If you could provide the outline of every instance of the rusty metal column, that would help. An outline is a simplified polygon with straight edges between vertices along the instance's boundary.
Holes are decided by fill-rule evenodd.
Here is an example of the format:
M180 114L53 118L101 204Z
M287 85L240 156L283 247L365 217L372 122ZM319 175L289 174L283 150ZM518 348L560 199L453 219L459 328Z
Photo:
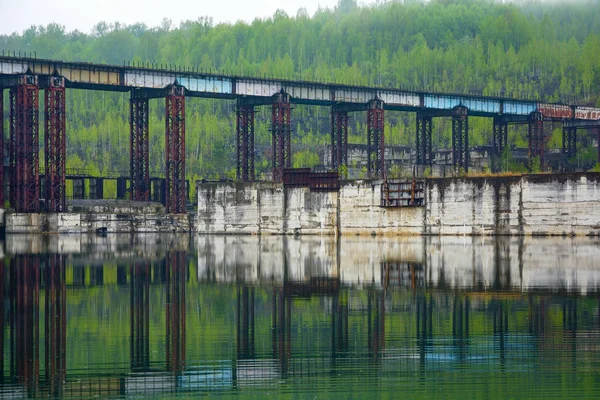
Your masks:
M563 123L563 141L562 152L564 156L565 156L567 160L571 158L576 155L576 141L577 137L576 135L577 131L575 126L568 126Z
M150 265L146 262L138 262L133 265L131 271L130 306L130 336L131 340L130 345L131 369L134 371L147 371L149 368L149 299Z
M5 268L4 259L0 259L0 311L0 323L1 327L0 332L0 358L3 362L0 362L0 385L4 383L4 372L5 374L4 365L4 360L6 359L4 343L5 337L5 331L4 327L5 319L4 295L5 279Z
M347 151L348 143L348 112L339 109L335 106L333 106L331 112L331 125L332 129L331 134L331 168L334 170L339 171L340 167L346 167L347 169L348 163Z
M166 97L166 194L166 209L167 213L186 213L186 207L185 162L185 87L174 85L169 87L169 93Z
M19 82L17 86L11 89L10 93L11 101L11 169L12 173L11 202L17 212L39 212L39 106L38 102L39 92L37 77L32 75L23 75L18 78Z
M0 161L1 159L0 166L0 208L4 208L4 194L5 190L4 171L4 88L0 86Z
M273 159L272 163L273 171L273 182L281 182L283 179L283 170L290 167L291 163L291 123L290 116L291 112L290 103L290 96L282 91L273 96L272 113L272 145Z
M462 106L458 106L454 108L454 113L452 119L452 133L453 155L453 162L454 168L467 172L469 167L469 155L468 132L468 121L467 108Z
M65 79L62 77L50 77L48 86L45 91L45 163L46 209L50 212L66 212L66 186L65 182L66 174L66 122L65 99Z
M139 98L135 90L131 92L130 105L130 181L131 199L137 201L150 201L150 195L149 158L149 100L146 98Z
M530 114L528 124L528 147L529 169L531 172L534 168L534 161L537 157L539 161L539 168L544 169L544 147L543 116L540 112L534 112Z
M47 256L45 276L45 288L46 294L45 309L45 365L46 382L49 393L52 397L59 397L61 396L66 376L66 301L65 278L65 259L63 255L57 254L51 254Z
M40 282L39 257L30 255L15 255L11 262L10 278L11 316L11 357L10 361L12 377L16 377L18 382L25 387L30 397L35 397L39 386L39 290Z
M237 289L237 359L255 359L255 325L254 288L250 288L246 286Z
M375 178L375 177L385 179L385 162L384 158L385 154L384 125L384 116L383 101L376 99L369 102L369 108L367 112L367 124L368 134L367 139L368 173L370 177Z
M502 153L507 146L508 134L508 125L501 116L495 116L493 119L493 139L492 137L493 145L493 150L494 154L499 155Z
M416 164L423 165L430 165L433 163L432 148L432 117L424 116L422 112L417 112L416 121L416 140L417 154Z
M186 357L186 293L185 289L187 274L186 253L179 251L177 252L170 252L167 256L166 286L167 290L166 305L166 338L167 348L166 350L167 370L175 373L184 370Z
M251 182L255 180L254 159L254 107L250 105L244 104L242 100L238 98L236 113L236 122L237 144L236 148L237 162L237 167L236 171L237 179L246 182Z

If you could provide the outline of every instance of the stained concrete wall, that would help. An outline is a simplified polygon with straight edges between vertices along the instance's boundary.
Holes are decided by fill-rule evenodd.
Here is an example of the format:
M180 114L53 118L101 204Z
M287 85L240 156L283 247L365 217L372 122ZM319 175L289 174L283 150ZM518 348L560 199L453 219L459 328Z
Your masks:
M380 207L381 181L352 181L343 183L339 192L322 193L312 192L307 188L284 189L281 185L259 183L253 184L198 184L198 211L196 231L203 234L320 234L441 235L600 235L600 173L472 178L438 178L426 180L425 207L386 208Z

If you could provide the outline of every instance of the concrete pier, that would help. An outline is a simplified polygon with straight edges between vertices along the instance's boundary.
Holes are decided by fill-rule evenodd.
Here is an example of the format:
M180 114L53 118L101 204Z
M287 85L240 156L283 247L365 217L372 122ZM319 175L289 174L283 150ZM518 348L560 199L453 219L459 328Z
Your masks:
M362 180L342 182L338 192L315 192L307 188L285 188L281 185L260 183L198 183L198 212L195 231L199 234L274 234L292 235L305 234L328 235L552 235L600 235L600 173L583 173L579 174L551 174L498 177L454 178L426 179L424 205L412 207L380 207L383 181Z

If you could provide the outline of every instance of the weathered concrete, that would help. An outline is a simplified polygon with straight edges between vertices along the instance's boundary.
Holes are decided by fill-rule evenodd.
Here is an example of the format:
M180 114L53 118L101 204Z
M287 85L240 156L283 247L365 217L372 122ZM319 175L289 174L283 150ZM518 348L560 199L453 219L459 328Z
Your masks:
M316 234L437 235L600 235L600 173L564 174L469 178L441 178L427 179L424 207L387 208L380 207L382 181L363 180L343 182L339 192L322 193L312 192L307 188L284 189L282 185L266 184L198 183L198 213L196 231L201 234Z
M107 201L80 200L68 202L68 213L40 213L22 214L10 212L4 214L5 228L6 233L95 233L97 229L106 228L107 233L150 233L173 232L191 232L193 225L191 217L185 214L165 214L164 209L160 204L152 203L124 201Z

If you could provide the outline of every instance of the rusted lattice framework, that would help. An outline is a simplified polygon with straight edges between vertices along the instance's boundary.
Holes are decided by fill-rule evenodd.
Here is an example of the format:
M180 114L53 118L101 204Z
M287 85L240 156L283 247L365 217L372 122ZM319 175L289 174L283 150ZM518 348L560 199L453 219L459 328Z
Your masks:
M166 209L168 213L185 213L186 209L186 192L185 169L185 88L181 86L173 85L168 88L168 93L166 97L166 143L165 147L166 153Z
M383 101L376 99L369 102L369 107L367 111L367 142L368 164L368 173L370 177L385 178L384 149L384 106Z
M291 117L290 96L286 93L282 91L273 96L272 111L272 147L273 159L272 163L273 171L273 182L281 182L283 179L283 170L290 167L291 163Z
M465 172L468 172L469 162L468 126L468 111L466 107L460 106L454 107L452 118L452 136L453 158L453 164L455 169L460 169Z
M39 387L39 305L40 271L39 256L18 254L11 259L10 282L10 316L11 320L10 327L11 344L10 375L16 378L19 383L26 387L29 396L35 397Z
M186 351L186 307L185 303L186 299L186 293L185 289L187 274L186 253L181 251L174 251L167 254L166 286L167 292L166 303L166 332L167 354L167 370L171 372L179 372L185 369Z
M508 124L505 119L501 116L495 116L493 119L493 139L492 137L493 145L493 150L494 154L499 155L502 153L507 146L508 142Z
M333 170L339 170L340 167L348 167L348 120L349 122L348 112L333 105L331 112L331 166Z
M18 84L10 90L11 113L10 152L11 178L11 202L17 212L39 212L39 90L37 76L29 75L23 75L18 77Z
M130 337L131 367L133 371L147 371L149 368L149 297L150 272L150 267L149 263L144 261L134 263L131 272L130 305Z
M66 121L65 98L65 79L62 77L50 77L48 86L45 91L45 100L44 104L45 114L45 134L44 138L45 146L45 185L46 209L50 212L62 212L66 211L66 185L65 181L66 175Z
M576 153L577 131L577 127L573 124L569 125L567 124L563 124L563 143L562 150L563 154L567 160L573 157Z
M130 181L131 199L138 201L150 201L150 195L149 158L149 102L148 98L140 98L135 90L131 92L130 105Z
M254 106L243 103L243 99L238 98L237 102L236 117L236 123L237 143L236 147L237 161L237 166L236 173L237 179L246 182L251 182L255 180L254 157Z
M416 118L416 130L417 164L427 165L431 165L433 161L432 150L432 117L424 114L425 113L418 111Z
M529 169L530 171L534 169L534 160L539 160L539 168L544 169L544 149L545 145L544 141L543 122L543 115L539 112L534 112L529 115L528 124L528 151Z
M46 257L45 278L45 290L46 294L45 309L45 370L47 390L52 397L60 397L62 392L66 377L66 320L65 259L63 255L57 254L50 254Z

